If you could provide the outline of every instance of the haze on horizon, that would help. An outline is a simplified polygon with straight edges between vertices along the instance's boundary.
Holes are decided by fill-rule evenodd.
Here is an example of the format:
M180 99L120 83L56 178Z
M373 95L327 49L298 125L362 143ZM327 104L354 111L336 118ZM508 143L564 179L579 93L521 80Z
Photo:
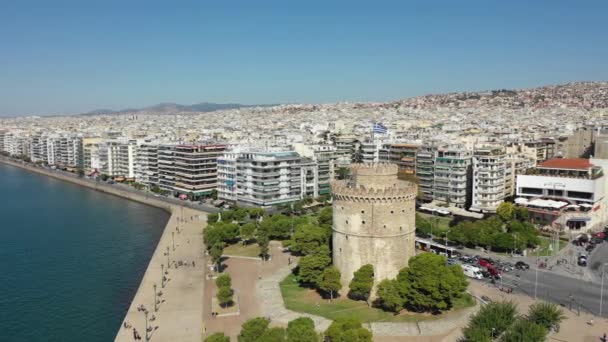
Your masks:
M238 1L215 3L195 1L134 1L127 4L115 0L96 2L34 0L0 3L0 116L67 114L82 113L101 108L113 110L144 107L163 102L190 104L202 102L255 104L282 103L324 103L342 101L385 101L432 93L532 87L575 81L608 81L608 47L604 42L608 32L608 3L604 1L512 1L508 2L468 1L377 1L373 2L313 0L296 4L283 1Z

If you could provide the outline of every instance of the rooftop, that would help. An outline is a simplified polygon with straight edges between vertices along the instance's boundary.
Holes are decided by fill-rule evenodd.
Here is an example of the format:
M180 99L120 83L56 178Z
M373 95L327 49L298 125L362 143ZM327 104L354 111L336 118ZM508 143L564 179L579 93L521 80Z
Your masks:
M579 158L565 158L563 159L554 159L548 160L538 165L538 168L553 169L560 169L581 170L587 170L595 165L590 163L589 159Z

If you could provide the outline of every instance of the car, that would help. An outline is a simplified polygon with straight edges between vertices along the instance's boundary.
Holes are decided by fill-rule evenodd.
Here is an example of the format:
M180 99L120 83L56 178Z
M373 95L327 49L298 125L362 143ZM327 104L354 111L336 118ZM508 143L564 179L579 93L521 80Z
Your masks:
M479 265L485 267L492 266L494 263L491 259L487 258L480 258L478 261Z
M517 261L515 265L515 268L521 270L526 270L530 268L530 266L526 263L522 261Z

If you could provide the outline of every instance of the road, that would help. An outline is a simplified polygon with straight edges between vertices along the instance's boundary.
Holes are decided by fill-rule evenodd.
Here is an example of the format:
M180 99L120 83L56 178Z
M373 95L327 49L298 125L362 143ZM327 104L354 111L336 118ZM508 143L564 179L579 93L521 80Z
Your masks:
M576 312L579 310L579 303L581 312L586 311L599 316L601 289L600 283L584 281L541 270L538 271L537 294L537 298L547 300L559 304ZM503 273L503 281L504 286L514 287L514 291L520 291L534 298L536 271L532 268L523 272L518 270L507 273ZM608 297L604 296L602 312L602 316L608 317ZM499 280L496 285L501 285ZM608 288L608 281L605 286Z

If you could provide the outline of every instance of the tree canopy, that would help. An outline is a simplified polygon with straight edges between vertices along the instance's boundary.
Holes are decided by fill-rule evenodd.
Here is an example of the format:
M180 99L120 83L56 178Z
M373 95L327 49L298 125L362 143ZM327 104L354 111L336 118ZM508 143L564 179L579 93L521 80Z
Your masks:
M337 268L333 267L328 267L322 272L320 281L318 285L319 289L329 294L330 296L330 300L333 300L334 297L338 292L341 288L341 284L340 280L341 276L340 272Z
M329 248L326 246L321 246L315 254L311 254L300 258L298 266L298 273L297 275L300 282L316 286L317 286L321 283L323 271L331 264L331 258L329 255Z
M363 300L367 300L371 292L373 286L374 278L374 270L373 265L369 264L361 266L358 270L354 272L353 277L349 285L350 290L349 295L352 299Z
M372 333L368 330L362 327L361 322L354 318L338 318L329 326L325 333L326 342L372 342Z
M319 342L319 335L316 333L314 323L311 318L305 317L301 317L296 319L289 322L286 332L287 332L287 342Z
M237 338L239 342L257 342L259 337L263 335L267 331L270 322L266 318L258 317L246 321L242 326L241 331Z
M400 270L395 283L389 282L384 282L383 289L377 293L382 303L392 303L385 308L392 311L404 307L414 311L429 311L434 312L451 309L454 300L463 296L468 286L468 282L459 265L448 265L444 257L431 253L425 253L414 256L410 259L407 267ZM395 287L398 288L402 304L395 303ZM383 299L382 294L391 296Z
M313 253L322 246L328 245L329 240L331 233L327 229L311 224L305 224L297 227L294 234L291 247L292 252L308 255Z
M224 335L224 333L220 332L216 333L215 333L209 336L205 339L205 342L230 342L230 338L229 337Z
M228 273L224 273L216 278L215 282L217 287L231 287L231 277Z

